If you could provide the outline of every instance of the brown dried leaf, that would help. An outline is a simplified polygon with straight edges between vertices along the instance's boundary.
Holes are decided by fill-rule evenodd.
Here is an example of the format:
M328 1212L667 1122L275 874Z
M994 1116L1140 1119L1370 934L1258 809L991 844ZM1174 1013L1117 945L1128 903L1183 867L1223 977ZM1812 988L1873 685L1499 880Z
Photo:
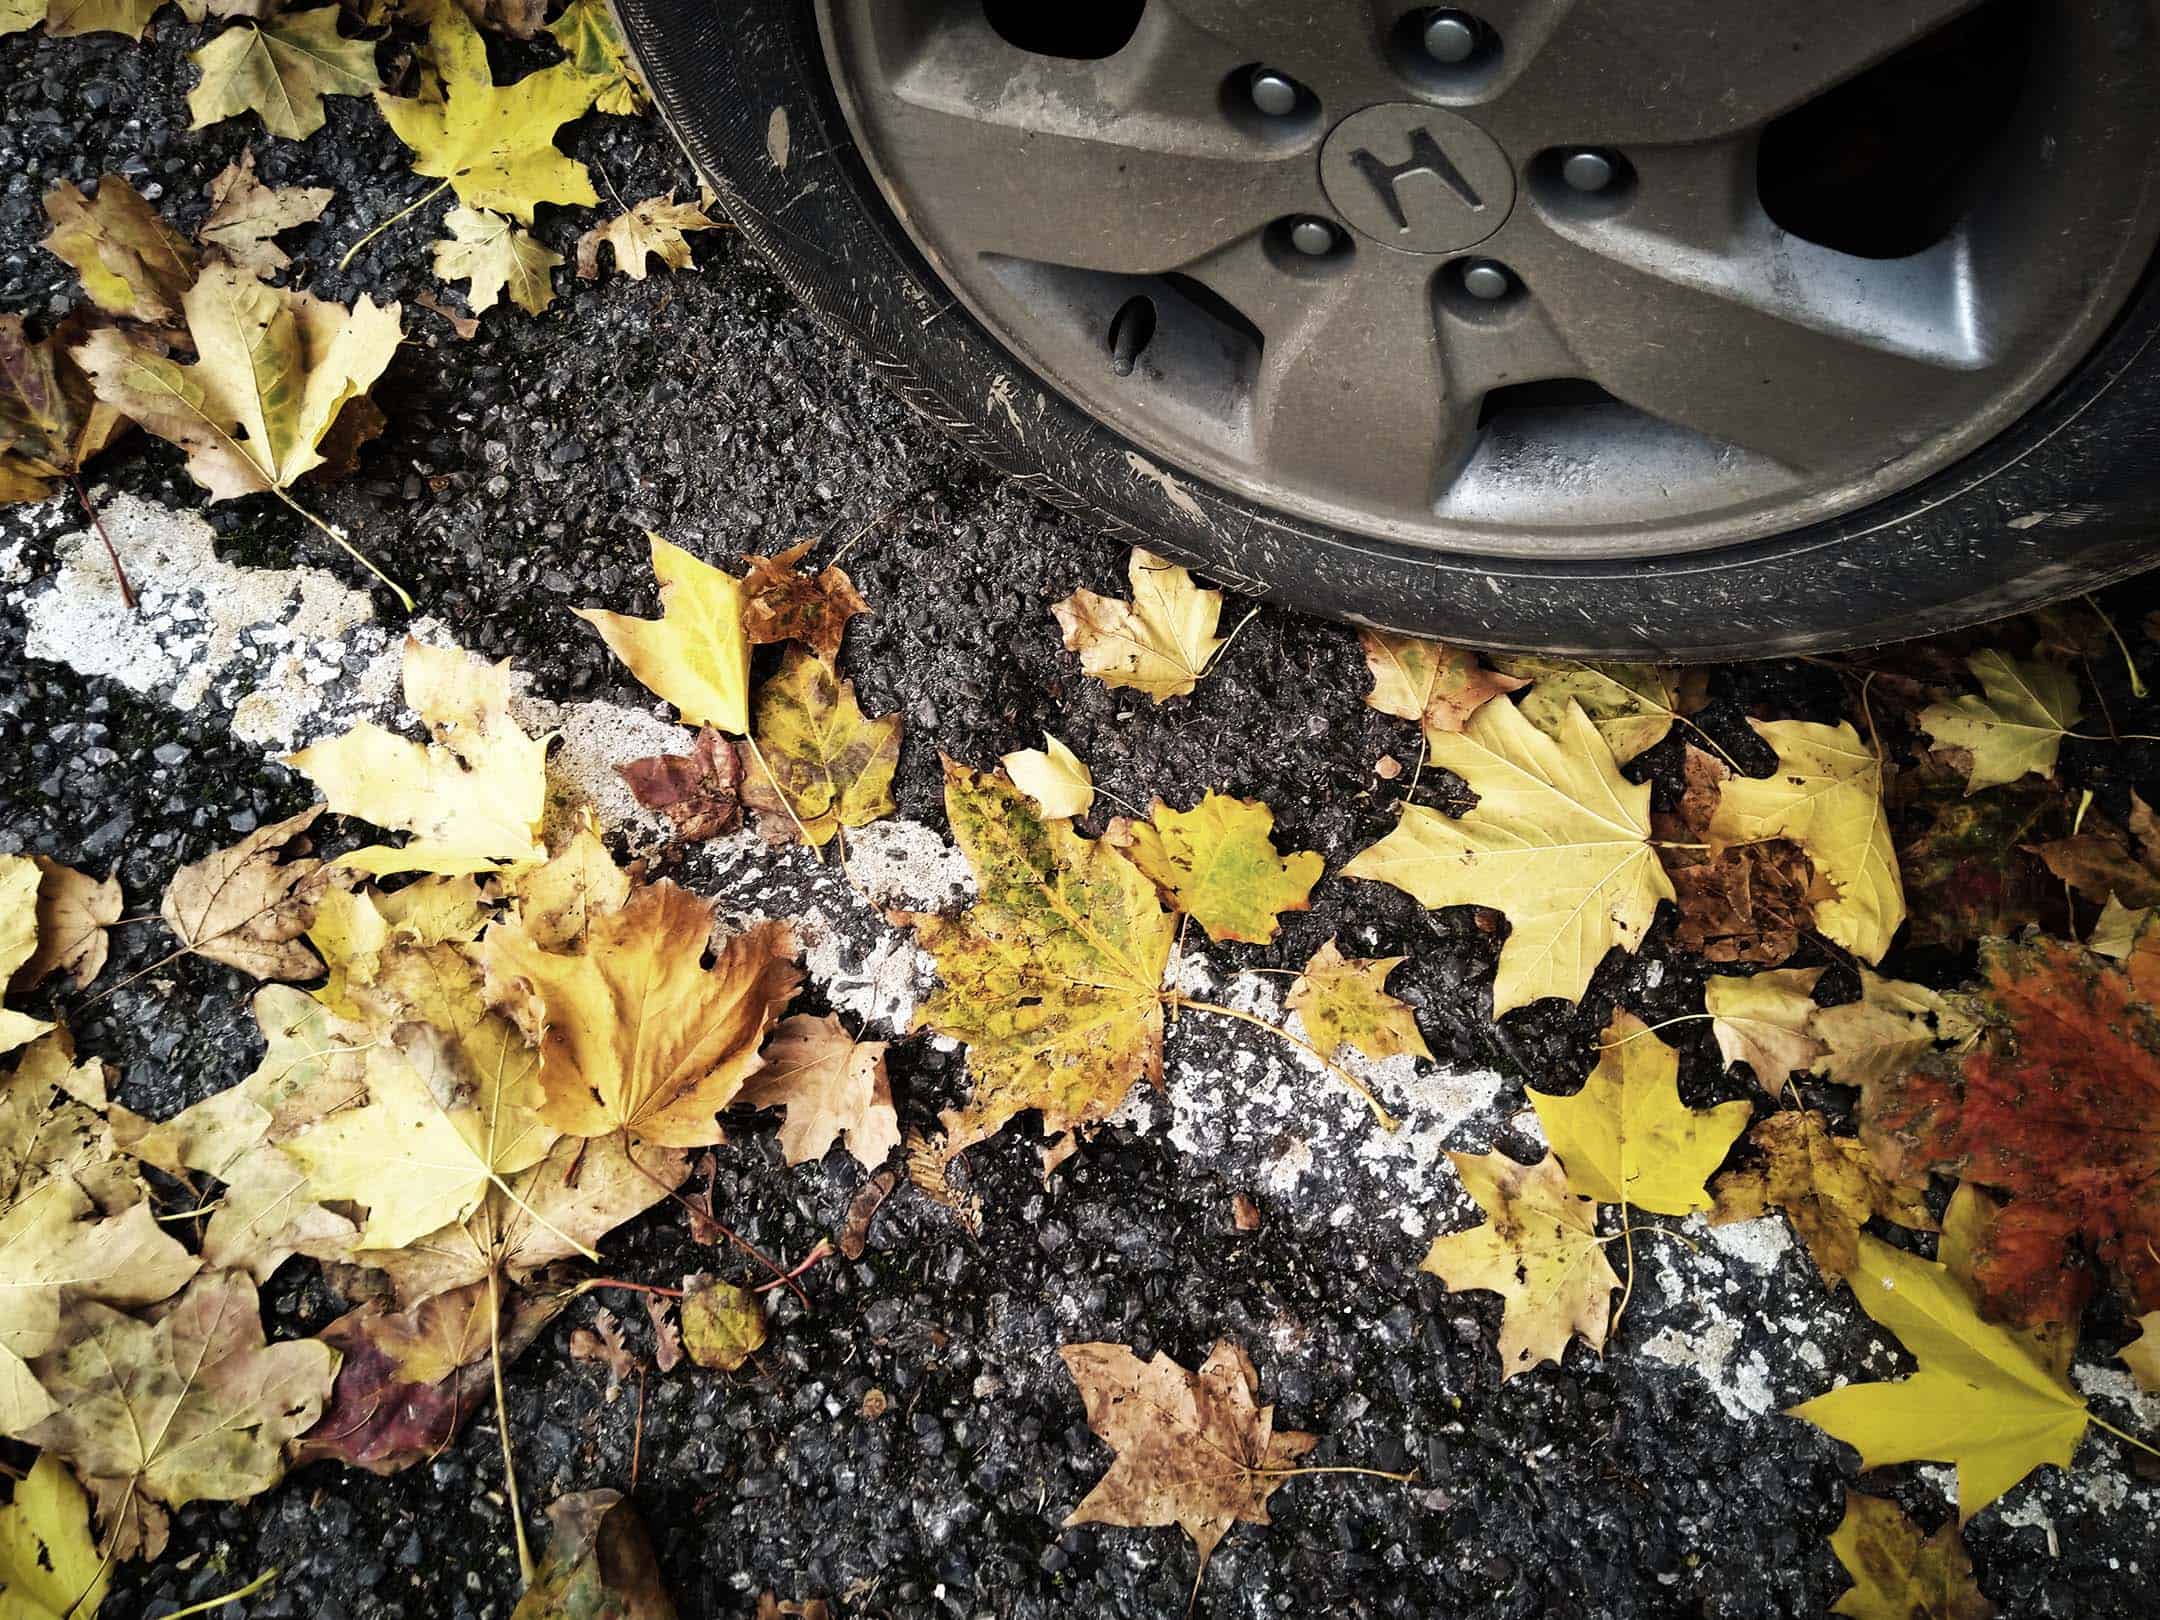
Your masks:
M298 857L281 863L280 857L289 845L304 850L303 836L326 806L318 804L284 821L252 831L236 845L179 869L164 892L160 915L188 951L268 980L312 979L324 970L321 963L300 936L311 926L327 878L318 859Z
M117 174L102 177L94 201L72 182L63 182L44 197L43 208L53 228L40 244L74 269L92 302L107 313L152 325L173 320L180 312L182 298L196 278L197 261L193 248Z
M810 538L771 556L745 556L750 570L744 581L744 623L753 645L795 640L807 646L828 666L836 661L849 620L871 611L844 571L834 565L806 577L795 567L817 542Z
M285 269L292 260L273 240L278 234L318 219L335 195L331 188L268 187L256 178L254 154L250 148L212 180L207 189L212 211L197 230L197 240L209 251L267 277Z
M733 1372L765 1343L766 1329L762 1302L756 1294L738 1285L710 1280L696 1280L688 1284L680 1304L681 1338L689 1358L704 1368Z
M1860 1139L1832 1135L1822 1113L1787 1111L1772 1115L1755 1126L1746 1140L1766 1157L1762 1167L1730 1173L1717 1181L1712 1225L1755 1218L1774 1208L1784 1212L1824 1278L1833 1285L1848 1279L1857 1264L1859 1232L1872 1216L1916 1230L1933 1230L1935 1223L1919 1190L1898 1186L1884 1178Z
M701 727L690 755L651 755L616 767L638 803L665 816L682 840L696 842L719 837L740 827L742 765L733 745L714 728Z
M14 988L31 988L56 969L68 972L78 988L86 988L103 968L108 952L107 928L119 920L123 906L122 892L115 876L99 881L41 855L31 856L41 875L37 899L37 949L12 978Z
M790 1165L821 1160L843 1134L850 1154L867 1169L876 1170L900 1143L901 1135L885 1067L886 1043L857 1041L836 1016L795 1015L778 1024L762 1053L762 1066L744 1084L738 1100L757 1108L781 1107L787 1111L778 1138Z
M549 1511L554 1534L534 1581L513 1610L511 1620L676 1620L678 1612L659 1575L654 1550L641 1519L620 1493L609 1489L562 1496Z

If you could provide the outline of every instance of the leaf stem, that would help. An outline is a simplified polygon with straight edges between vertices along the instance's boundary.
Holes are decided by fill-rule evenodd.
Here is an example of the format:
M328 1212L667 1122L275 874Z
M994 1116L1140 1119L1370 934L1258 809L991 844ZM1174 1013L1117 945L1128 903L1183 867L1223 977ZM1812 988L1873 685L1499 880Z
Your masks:
M2156 1457L2160 1457L2160 1448L2111 1424L2088 1409L2087 1414L2089 1422L2127 1444Z
M1628 1205L1624 1201L1619 1205L1625 1261L1625 1276L1621 1297L1614 1309L1607 1328L1608 1342L1612 1333L1616 1332L1630 1302L1635 1281L1635 1252L1633 1246L1634 1225L1628 1218Z
M172 1611L164 1620L182 1620L186 1617L205 1613L249 1597L275 1580L280 1572L277 1567L272 1567L241 1588L223 1595L206 1599L179 1610Z
M2101 621L2116 645L2126 667L2133 696L2144 700L2148 695L2140 670L2125 641L2111 618L2092 594L2087 593L2083 599Z
M1196 678L1202 679L1216 667L1241 632L1260 611L1259 605L1254 605L1232 630L1231 634L1222 641L1208 658Z
M1418 1475L1415 1470L1405 1473L1388 1471L1370 1467L1353 1465L1315 1465L1272 1469L1255 1468L1248 1471L1253 1477L1282 1478L1312 1474L1354 1474L1375 1477L1406 1484L1418 1482Z
M683 1290L622 1279L608 1278L597 1278L584 1281L571 1290L572 1297L580 1297L595 1290L604 1289L628 1290L678 1300L684 1297Z
M1170 992L1164 998L1174 1007L1220 1016L1257 1027L1305 1053L1365 1101L1379 1126L1391 1132L1397 1130L1400 1123L1389 1114L1369 1089L1353 1074L1319 1049L1266 1019L1242 1010Z
M500 1299L496 1267L490 1265L487 1276L490 1311L490 1353L494 1395L498 1414L498 1430L504 1462L508 1501L512 1517L522 1585L529 1588L535 1579L536 1569L526 1534L518 1488L503 1375L500 1338Z
M99 512L91 500L78 470L70 474L70 481L82 508L99 537L110 561L124 606L131 612L139 612L139 604L114 544Z
M410 204L394 213L364 234L338 261L337 270L344 271L357 254L371 241L412 213L424 206L451 186L451 179L445 178L437 185Z
M1675 710L1672 717L1694 732L1735 772L1743 774L1738 763L1717 740L1691 718Z
M1694 1021L1712 1020L1715 1015L1705 1013L1679 1015L1645 1027L1616 1041L1597 1044L1591 1049L1597 1051L1612 1050L1671 1026Z
M370 559L353 545L342 528L325 520L292 498L285 489L272 485L269 490L284 504L331 539L396 596L408 615L416 610L415 600L405 588L386 574Z
M804 847L816 851L820 846L812 838L793 805L792 800L767 762L754 736L746 733L743 739L758 766L765 774L773 789L774 795L779 801L802 840Z

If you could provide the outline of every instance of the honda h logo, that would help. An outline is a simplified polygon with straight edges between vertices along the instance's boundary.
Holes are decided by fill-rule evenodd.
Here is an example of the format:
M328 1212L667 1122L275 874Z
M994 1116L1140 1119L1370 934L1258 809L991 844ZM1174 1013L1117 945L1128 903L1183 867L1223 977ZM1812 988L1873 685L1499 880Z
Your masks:
M1370 185L1399 230L1409 230L1410 224L1399 193L1399 182L1406 177L1420 173L1433 175L1472 211L1482 211L1486 205L1469 181L1449 159L1429 129L1421 126L1410 133L1408 159L1390 165L1366 147L1352 151L1349 161Z

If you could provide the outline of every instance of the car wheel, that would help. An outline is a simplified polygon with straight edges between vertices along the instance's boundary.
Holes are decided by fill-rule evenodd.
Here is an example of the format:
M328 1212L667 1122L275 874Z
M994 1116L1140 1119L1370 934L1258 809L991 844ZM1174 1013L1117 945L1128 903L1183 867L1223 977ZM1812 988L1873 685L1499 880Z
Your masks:
M617 0L627 36L668 121L741 230L805 304L847 332L905 399L1043 496L1238 587L1321 613L1494 647L1605 656L1709 659L1831 648L1933 632L2086 590L2149 565L2160 474L2160 293L2150 272L2160 225L2160 0L1760 1L1738 11L1679 0L1485 0L1472 11L1350 0L1097 0L1083 7L983 0Z

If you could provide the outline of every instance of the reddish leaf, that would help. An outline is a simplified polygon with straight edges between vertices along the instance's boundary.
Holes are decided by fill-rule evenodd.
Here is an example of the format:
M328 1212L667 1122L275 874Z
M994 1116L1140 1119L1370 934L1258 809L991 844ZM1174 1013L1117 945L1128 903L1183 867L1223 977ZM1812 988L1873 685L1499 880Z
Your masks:
M2160 1009L2154 1004L2160 976L2149 957L2132 969L2055 938L2035 937L2022 942L1984 941L1981 996L1991 1028L1960 1064L1944 1059L1865 1088L1863 1132L1892 1174L1946 1171L2010 1196L1974 1258L1974 1278L1989 1312L2025 1326L2072 1320L2092 1287L2083 1262L2086 1251L2108 1267L2137 1311L2160 1308Z
M774 555L745 557L751 568L744 581L744 625L754 645L793 640L806 645L829 667L837 657L849 619L870 610L844 571L833 565L806 577L795 568L816 542L807 539Z
M2056 782L2029 778L1968 797L1961 772L1930 758L1917 768L1900 773L1890 790L1890 805L1908 901L1911 944L1961 946L1988 935L2008 935L2029 924L2066 932L2068 923L2063 887L2026 846L2068 830L2068 798Z
M700 841L724 835L741 825L741 808L738 796L742 765L731 742L710 727L700 729L691 755L661 755L638 759L616 768L640 804L665 816L683 840Z

